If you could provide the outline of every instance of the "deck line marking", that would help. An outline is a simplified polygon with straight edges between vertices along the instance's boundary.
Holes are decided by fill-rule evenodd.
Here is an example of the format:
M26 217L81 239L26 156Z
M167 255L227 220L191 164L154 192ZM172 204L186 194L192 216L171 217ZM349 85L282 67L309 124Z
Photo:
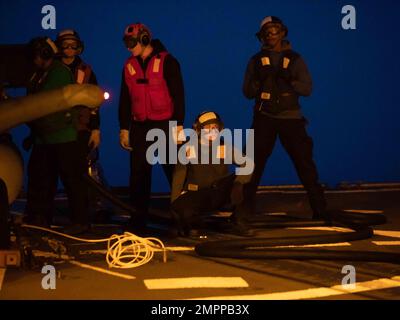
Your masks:
M120 273L110 271L106 269L78 262L79 261L70 260L69 263L84 268L96 271L110 275L118 277L125 279L130 280L136 279L136 277Z
M328 231L347 232L354 232L354 230L346 228L338 227L291 227L286 229L303 230L324 231ZM400 238L400 231L394 230L374 230L374 235L386 236L387 237Z
M226 296L219 296L196 298L189 300L290 300L311 299L357 293L400 287L400 276L396 276L391 278L383 278L370 281L360 282L356 282L354 288L338 285L330 287L323 287L283 292L270 293L264 294L248 295Z
M2 286L6 270L6 268L0 268L0 291L2 290Z
M270 213L264 213L261 215L272 216L285 216L288 214L285 212L272 212Z
M347 246L351 246L351 243L347 242L342 242L340 243L332 243L318 244L300 245L295 245L277 246L273 246L273 248L302 248L321 247L330 247ZM257 247L257 249L260 249L260 247ZM272 247L268 247L266 248L270 248ZM250 247L249 249L251 249Z
M61 256L51 252L46 252L38 250L33 250L33 253L35 257L41 256L44 257L55 257L60 258L74 265L84 268L96 271L114 276L130 280L136 279L136 277L128 275L121 273L110 271L106 269L86 264L73 260L67 255L61 255Z
M383 210L369 210L353 209L343 209L345 210L341 210L343 211L351 213L356 213L373 214L380 214L384 212Z
M245 288L249 287L248 283L241 277L189 277L185 278L176 278L154 279L147 279L143 281L148 290L167 289L176 289L199 288Z
M327 231L346 232L354 232L354 230L346 228L338 227L291 227L286 229L300 230L304 230L321 231Z
M380 246L391 246L400 245L400 241L372 241L373 244Z
M387 237L400 238L400 231L384 230L374 230L374 235L386 236Z

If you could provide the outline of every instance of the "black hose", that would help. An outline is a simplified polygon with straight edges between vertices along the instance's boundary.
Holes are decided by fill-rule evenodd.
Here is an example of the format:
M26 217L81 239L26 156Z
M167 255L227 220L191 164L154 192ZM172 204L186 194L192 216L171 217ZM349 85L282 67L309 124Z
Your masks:
M125 202L121 200L116 196L109 190L101 184L99 183L91 177L87 175L84 175L84 179L88 184L88 186L93 188L97 191L104 197L110 201L115 205L119 207L124 210L128 211L131 215L135 215L136 214L136 210L131 206Z
M202 256L225 258L248 259L283 259L306 260L323 260L354 261L381 262L393 263L400 264L400 254L396 253L377 252L369 251L346 251L330 250L302 249L295 248L293 249L273 249L251 250L244 250L240 251L237 247L228 247L226 246L222 249L215 244L205 249L204 244L196 245L195 251Z
M310 220L306 220L300 221L294 220L296 221L263 221L251 222L250 224L253 229L264 229L285 228L306 227L330 226L330 224L324 221Z
M347 212L344 215L343 212L332 212L332 218L335 222L349 227L358 229L364 227L375 225L385 224L387 221L386 217L382 214L366 214L351 212Z
M198 244L195 248L195 252L202 256L226 258L249 259L289 259L306 260L310 259L323 260L339 260L368 261L400 263L400 254L368 251L346 251L309 249L289 248L272 248L279 246L292 246L343 242L367 239L373 236L373 230L368 226L385 223L386 221L386 216L379 214L344 213L332 212L333 224L346 227L355 230L352 232L344 232L337 234L329 234L314 236L284 237L278 238L263 238L236 240L211 241ZM321 225L328 225L325 223L310 221L286 221L272 222L267 219L258 217L251 220L249 225L254 228L267 227L279 227Z
M347 227L353 229L358 229L374 225L386 224L387 218L382 214L366 214L350 212L342 213L344 212L331 211L331 217L337 226ZM322 220L303 220L296 217L285 216L279 217L279 221L271 220L271 216L258 216L249 218L249 223L252 228L276 228L301 227L324 226L328 226L333 225Z
M250 247L271 247L278 246L301 245L313 244L332 243L361 240L369 238L373 235L373 230L370 228L366 228L359 231L330 234L326 234L317 236L278 237L246 239L224 240L204 242L200 245L201 250L205 249L206 250L217 245L220 249L228 248L226 249L234 248L238 250L243 250Z

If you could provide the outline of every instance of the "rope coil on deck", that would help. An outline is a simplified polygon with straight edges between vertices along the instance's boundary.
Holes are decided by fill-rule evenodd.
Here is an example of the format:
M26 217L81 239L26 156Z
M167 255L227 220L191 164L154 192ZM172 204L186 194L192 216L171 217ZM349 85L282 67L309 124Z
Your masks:
M107 242L106 262L110 268L120 268L127 269L141 266L151 261L154 256L154 252L162 250L163 254L163 260L165 263L167 258L166 253L166 249L162 241L156 238L143 238L131 233L127 232L121 235L115 234L108 238L100 239L85 239L72 236L46 228L25 224L20 227L31 229L40 230L77 241L91 243L98 243Z

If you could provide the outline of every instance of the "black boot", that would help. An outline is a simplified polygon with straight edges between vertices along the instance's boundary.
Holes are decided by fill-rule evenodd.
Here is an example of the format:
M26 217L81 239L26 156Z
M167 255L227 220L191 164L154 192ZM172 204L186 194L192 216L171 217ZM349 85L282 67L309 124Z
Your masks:
M246 237L254 237L255 235L254 231L249 228L248 224L241 221L237 221L233 222L229 231L230 233L241 236Z
M328 225L332 225L332 216L330 212L326 209L322 210L313 210L313 213L312 220L319 220L326 221L324 222Z
M312 220L322 220L329 224L333 223L332 222L332 218L328 210L327 209L327 203L324 195L324 191L321 185L318 184L318 185L310 187L307 187L307 192L309 200L310 205L313 212Z

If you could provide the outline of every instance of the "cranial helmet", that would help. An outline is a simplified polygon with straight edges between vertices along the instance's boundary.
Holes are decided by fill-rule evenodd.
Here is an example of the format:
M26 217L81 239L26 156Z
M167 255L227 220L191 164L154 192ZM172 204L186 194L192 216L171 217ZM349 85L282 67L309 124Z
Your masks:
M280 26L284 32L284 37L287 37L288 33L288 29L287 28L284 24L281 19L275 16L267 16L261 21L259 30L256 34L257 38L262 42L263 42L264 33L268 27L269 27L273 24L277 25L281 25Z
M224 125L221 118L216 112L212 111L204 111L197 116L193 125L193 129L197 132L199 133L200 131L205 125L214 123L218 124L220 130L224 129Z
M57 47L62 51L62 47L63 41L68 40L74 40L76 41L78 45L77 49L78 51L78 55L82 54L82 53L84 49L84 44L79 35L75 30L71 29L67 29L60 32L57 36L56 41Z
M127 48L130 49L135 47L138 42L144 46L145 46L149 45L151 41L152 36L150 31L148 27L141 23L135 23L127 26L125 30L123 40Z

